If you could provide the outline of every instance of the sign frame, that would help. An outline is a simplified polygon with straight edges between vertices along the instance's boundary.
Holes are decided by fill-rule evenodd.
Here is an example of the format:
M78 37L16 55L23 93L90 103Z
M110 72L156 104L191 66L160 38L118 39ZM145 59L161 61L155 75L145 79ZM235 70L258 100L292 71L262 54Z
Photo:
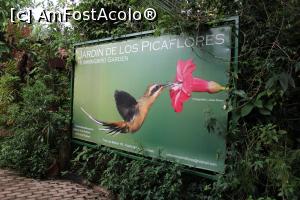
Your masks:
M86 146L94 148L100 145L79 139L73 139L73 113L74 91L74 81L75 67L76 63L75 62L75 54L76 48L86 46L100 44L104 44L110 42L122 41L123 40L135 38L149 36L153 35L155 31L150 29L149 31L145 31L141 32L128 34L115 37L109 37L102 39L92 40L83 42L75 43L73 46L73 59L71 77L71 118L70 120L71 140L73 144ZM234 70L236 71L238 67L238 51L239 45L238 47L239 27L239 16L234 16L229 18L214 22L214 24L218 24L218 26L212 26L217 27L223 25L230 25L232 28L232 39L230 65L230 71ZM190 167L179 163L179 164L183 166L183 171L199 176L215 180L220 173L207 170ZM153 157L147 157L143 155L137 154L105 146L110 150L122 156L128 157L134 159L139 159L148 160L152 162L156 162L150 159ZM155 160L161 160L165 162L172 162L165 159L155 158ZM228 128L228 123L230 120L230 115L228 115L227 124L227 130ZM225 157L225 170L226 168L226 155ZM232 79L229 75L229 81ZM226 145L226 138L225 143Z

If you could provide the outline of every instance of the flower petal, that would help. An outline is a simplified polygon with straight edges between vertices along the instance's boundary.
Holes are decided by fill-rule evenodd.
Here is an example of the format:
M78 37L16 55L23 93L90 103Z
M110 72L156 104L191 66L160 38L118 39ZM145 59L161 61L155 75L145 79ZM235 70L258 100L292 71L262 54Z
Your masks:
M185 61L183 60L178 60L177 65L177 70L176 74L175 83L181 83L181 84L177 86L170 89L170 96L172 103L173 109L174 107L175 112L181 112L183 108L183 103L189 99L192 93L193 85L193 77L192 72L196 69L196 65L193 63L192 59L190 59Z
M206 81L206 80L195 77L193 77L192 91L195 92L209 92L209 81Z
M196 65L193 63L192 59L189 59L185 61L183 60L178 60L177 67L176 79L174 80L177 82L182 82L183 90L184 90L186 94L191 95L192 91L193 78L192 74L195 69L196 69Z
M183 103L189 99L190 97L190 96L186 94L186 93L181 90L170 90L170 94L172 105L174 109L175 112L181 112L183 108Z

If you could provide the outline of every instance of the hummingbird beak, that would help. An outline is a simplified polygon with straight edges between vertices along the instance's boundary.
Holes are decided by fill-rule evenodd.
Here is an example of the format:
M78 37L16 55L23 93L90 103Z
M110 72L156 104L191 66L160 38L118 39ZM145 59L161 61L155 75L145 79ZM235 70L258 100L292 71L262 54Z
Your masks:
M174 83L169 82L165 84L161 84L161 85L163 88L172 87L174 86Z

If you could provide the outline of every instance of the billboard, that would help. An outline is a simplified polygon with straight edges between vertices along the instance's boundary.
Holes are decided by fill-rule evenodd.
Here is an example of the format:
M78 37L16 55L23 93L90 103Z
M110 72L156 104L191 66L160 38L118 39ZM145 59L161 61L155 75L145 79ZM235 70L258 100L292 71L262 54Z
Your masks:
M227 128L227 113L224 107L227 96L226 88L231 58L232 27L226 25L210 29L194 37L171 35L166 35L157 37L150 35L132 38L124 38L120 40L109 40L105 42L87 44L76 47L75 52L76 63L74 67L73 88L73 112L72 121L73 127L72 138L101 145L132 153L177 162L192 167L220 173L224 172L224 163L226 152L225 135Z

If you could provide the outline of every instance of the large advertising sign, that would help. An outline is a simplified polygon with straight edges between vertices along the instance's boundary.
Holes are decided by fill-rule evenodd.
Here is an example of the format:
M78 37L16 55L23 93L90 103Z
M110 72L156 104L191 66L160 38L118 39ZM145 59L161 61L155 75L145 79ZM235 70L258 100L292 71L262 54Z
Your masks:
M188 37L172 35L137 37L86 45L77 46L75 50L76 63L74 69L73 96L73 138L80 140L110 147L132 153L176 162L192 167L220 173L224 172L224 163L226 151L225 144L225 134L227 127L227 113L224 107L227 96L228 71L230 66L231 56L231 39L232 31L231 26L220 26L209 30L194 37Z

